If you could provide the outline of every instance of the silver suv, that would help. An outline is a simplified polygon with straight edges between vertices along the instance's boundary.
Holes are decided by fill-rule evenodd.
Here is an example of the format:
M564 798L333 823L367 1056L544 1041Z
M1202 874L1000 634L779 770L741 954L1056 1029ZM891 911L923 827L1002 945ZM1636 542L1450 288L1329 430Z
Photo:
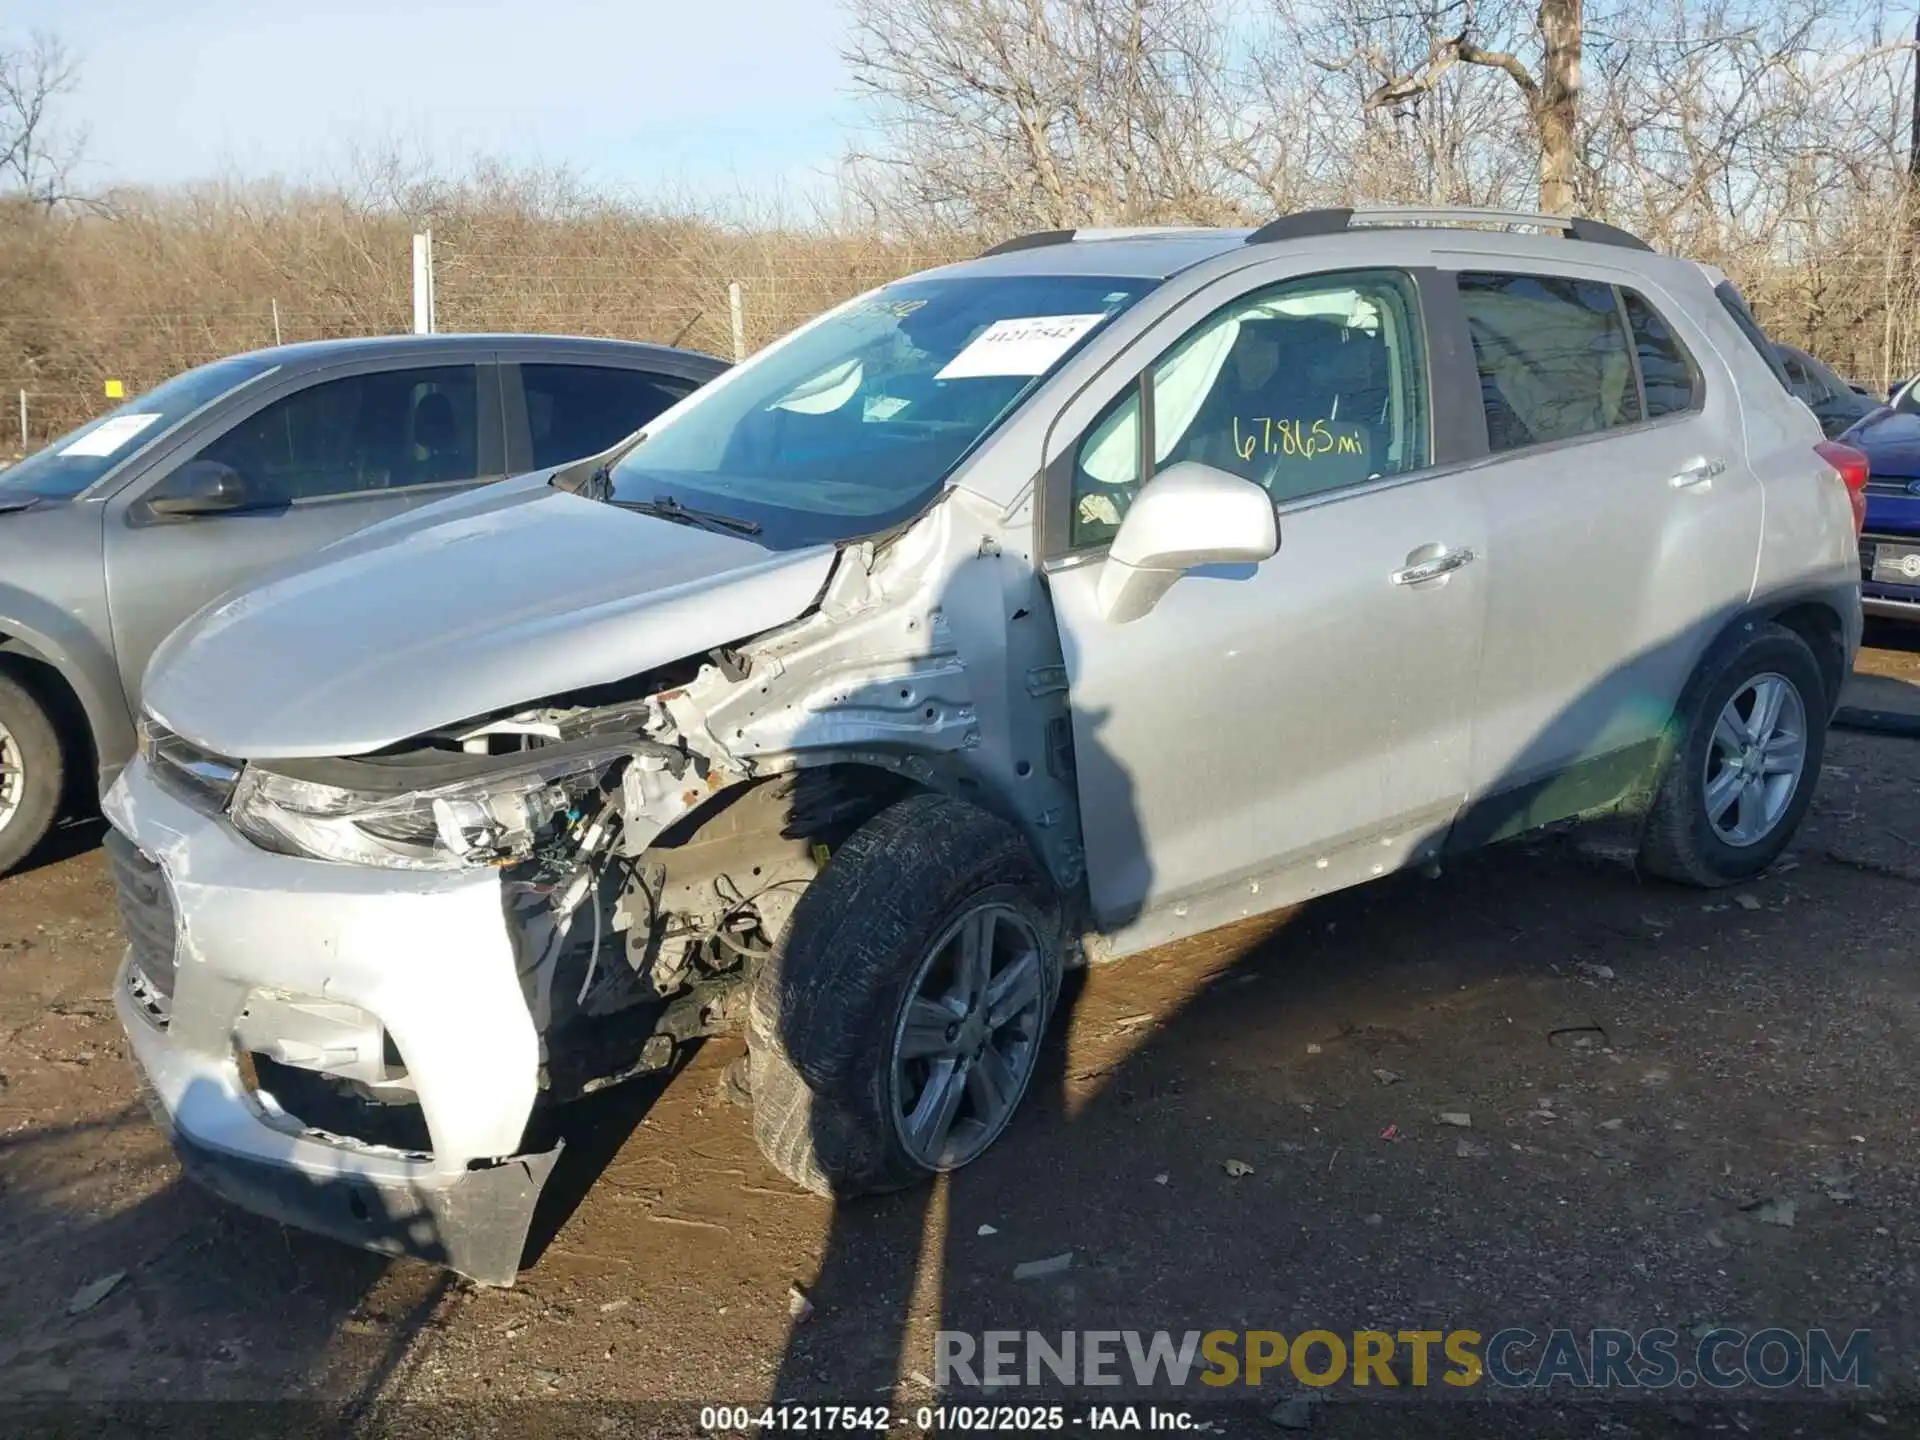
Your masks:
M391 519L208 610L165 643L147 676L140 753L107 797L118 886L132 943L116 990L122 1019L188 1173L243 1205L371 1248L423 1255L489 1282L510 1282L552 1148L554 1104L673 1062L698 1037L744 1027L757 1137L772 1163L832 1196L901 1187L977 1158L1003 1131L1027 1087L1067 962L1118 956L1565 818L1624 809L1640 817L1644 869L1683 883L1721 886L1765 870L1808 807L1830 715L1859 640L1859 465L1783 387L1756 326L1723 278L1591 221L1473 212L1298 213L1260 229L1038 234L849 301L682 402L618 451Z

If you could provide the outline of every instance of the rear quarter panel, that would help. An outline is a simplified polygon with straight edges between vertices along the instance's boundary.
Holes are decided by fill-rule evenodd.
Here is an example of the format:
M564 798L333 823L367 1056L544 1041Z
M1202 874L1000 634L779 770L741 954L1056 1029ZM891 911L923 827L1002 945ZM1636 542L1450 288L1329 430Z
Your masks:
M1803 444L1788 443L1752 453L1752 461L1765 489L1765 516L1754 590L1756 600L1859 582L1858 546L1851 504L1843 484L1812 448L1821 439L1817 422Z
M1739 395L1747 463L1762 487L1764 513L1750 597L1755 602L1858 582L1858 555L1850 501L1843 485L1813 448L1825 438L1821 425L1809 409L1785 389L1715 296L1710 281L1697 270L1685 293L1692 317L1707 334L1734 377Z

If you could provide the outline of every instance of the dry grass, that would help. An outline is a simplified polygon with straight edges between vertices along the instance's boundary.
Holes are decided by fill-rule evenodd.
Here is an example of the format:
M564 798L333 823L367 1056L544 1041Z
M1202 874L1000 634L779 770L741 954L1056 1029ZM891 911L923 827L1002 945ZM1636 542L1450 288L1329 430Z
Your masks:
M406 331L411 325L411 235L429 225L434 232L438 326L449 331L538 331L613 336L678 344L726 355L732 348L728 285L742 284L746 345L755 349L830 305L893 277L964 254L971 246L918 244L814 224L726 222L693 214L663 214L552 189L538 177L374 200L351 192L225 187L119 197L101 210L47 213L26 205L0 207L0 443L0 452L19 448L15 393L28 391L32 446L40 444L103 409L105 381L118 378L131 395L191 365L275 343L275 311L284 341Z
M275 342L275 309L285 341L407 330L411 322L411 234L430 225L434 232L441 329L584 333L681 344L725 355L731 351L728 282L743 284L746 346L755 349L831 304L891 278L977 250L975 237L918 238L776 215L729 220L646 209L582 192L558 175L486 175L451 186L413 184L296 190L271 186L226 186L116 197L104 208L52 213L23 204L0 206L0 454L19 448L15 393L28 391L31 448L103 409L104 381L121 379L130 395L196 363ZM1740 281L1773 334L1822 354L1843 373L1872 382L1920 369L1920 307L1909 252L1907 202L1867 198L1844 241L1783 258L1782 247L1720 246L1712 236L1654 237L1662 246L1723 264Z

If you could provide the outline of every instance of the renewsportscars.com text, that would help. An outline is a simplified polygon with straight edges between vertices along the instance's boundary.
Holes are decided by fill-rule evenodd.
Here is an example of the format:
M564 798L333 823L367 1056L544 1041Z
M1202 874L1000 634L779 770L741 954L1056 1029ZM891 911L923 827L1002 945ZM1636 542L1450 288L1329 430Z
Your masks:
M1532 1330L1510 1326L1486 1336L1478 1330L1307 1330L1290 1336L1276 1331L1141 1332L1133 1330L936 1332L933 1382L939 1389L1054 1385L1251 1387L1283 1381L1318 1388L1335 1386L1552 1388L1557 1385L1615 1391L1682 1388L1869 1388L1873 1377L1871 1331L1716 1328L1686 1335L1672 1329Z

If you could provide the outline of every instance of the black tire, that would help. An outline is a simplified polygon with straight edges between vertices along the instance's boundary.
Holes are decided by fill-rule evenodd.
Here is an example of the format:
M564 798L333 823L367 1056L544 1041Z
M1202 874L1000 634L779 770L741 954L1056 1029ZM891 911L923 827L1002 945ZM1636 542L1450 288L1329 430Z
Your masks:
M1058 999L1061 968L1058 906L1052 885L1016 828L975 806L943 796L921 793L891 806L852 835L806 892L754 988L747 1027L755 1137L766 1158L786 1176L815 1193L840 1198L900 1189L927 1180L942 1167L923 1164L903 1144L892 1113L894 1037L920 964L961 915L984 904L1007 905L1030 923L1039 942L1042 997L1038 1026L1043 1031Z
M0 877L8 873L40 843L57 816L65 782L63 753L50 718L32 693L10 676L0 673L0 729L9 735L21 769L20 794L9 815L0 820ZM4 794L4 776L0 776L0 794ZM0 756L0 765L11 761Z
M1768 868L1792 839L1811 802L1821 765L1831 703L1818 663L1804 640L1792 631L1772 623L1754 623L1708 654L1693 677L1679 703L1664 749L1661 770L1642 831L1638 863L1645 872L1705 889L1748 881ZM1705 770L1714 728L1728 702L1759 675L1783 676L1797 693L1805 720L1804 758L1794 792L1770 831L1754 843L1739 847L1724 841L1707 814Z

